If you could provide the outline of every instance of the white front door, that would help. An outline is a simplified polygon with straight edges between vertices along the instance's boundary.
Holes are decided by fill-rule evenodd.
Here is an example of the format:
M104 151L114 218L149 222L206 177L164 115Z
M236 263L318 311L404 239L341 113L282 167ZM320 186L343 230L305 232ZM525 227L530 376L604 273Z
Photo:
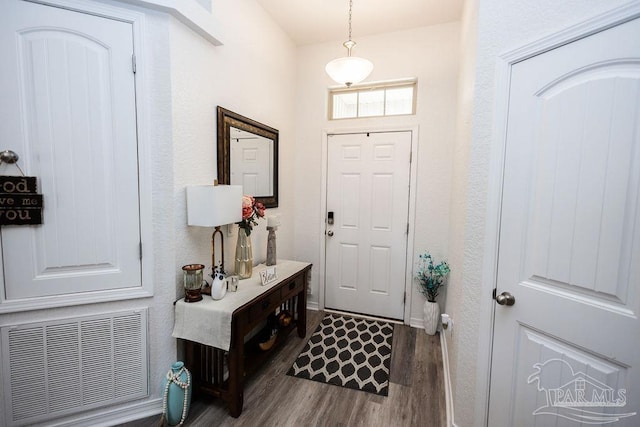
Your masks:
M134 73L132 67L133 43L132 25L125 22L29 2L12 0L3 2L0 17L0 150L13 150L21 156L18 164L27 175L37 177L38 189L44 199L43 224L28 226L3 226L0 230L2 256L0 280L0 299L12 300L99 290L141 286L140 235L138 191L138 153L137 148ZM0 174L19 174L17 168L2 164Z
M404 299L410 175L411 132L390 132L338 135L328 135L327 210L325 218L333 217L333 224L327 223L325 277L325 306L329 308L397 319L402 319L404 314Z
M515 64L511 73L496 288L499 302L508 302L505 291L515 296L515 305L496 305L490 392L489 426L597 425L640 426L640 247L640 19L635 19Z

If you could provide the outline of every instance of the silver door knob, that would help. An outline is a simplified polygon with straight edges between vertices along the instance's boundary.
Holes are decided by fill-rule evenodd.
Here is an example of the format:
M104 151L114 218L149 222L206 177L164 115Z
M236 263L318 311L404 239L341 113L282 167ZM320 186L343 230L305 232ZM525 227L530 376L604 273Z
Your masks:
M496 297L496 302L501 305L511 306L515 304L515 297L511 294L510 293L505 291Z
M9 164L13 164L17 162L19 158L18 154L10 150L5 150L0 152L0 163L4 162Z
M329 230L328 232L327 230L327 235L330 237L332 237L334 234L333 230Z

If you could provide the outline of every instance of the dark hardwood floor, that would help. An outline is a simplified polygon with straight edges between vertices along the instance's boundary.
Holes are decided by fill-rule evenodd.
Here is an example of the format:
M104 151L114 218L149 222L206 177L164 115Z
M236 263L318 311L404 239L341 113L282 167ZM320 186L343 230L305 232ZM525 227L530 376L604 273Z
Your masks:
M192 426L424 426L446 426L446 416L441 353L439 336L428 336L421 330L402 325L394 325L389 396L385 397L369 393L287 376L286 373L323 317L324 312L308 311L307 338L301 339L292 333L285 345L275 353L268 363L246 381L243 412L238 419L230 417L222 403L214 399L200 399L193 402L185 425ZM121 427L156 427L160 420L160 415L121 425Z

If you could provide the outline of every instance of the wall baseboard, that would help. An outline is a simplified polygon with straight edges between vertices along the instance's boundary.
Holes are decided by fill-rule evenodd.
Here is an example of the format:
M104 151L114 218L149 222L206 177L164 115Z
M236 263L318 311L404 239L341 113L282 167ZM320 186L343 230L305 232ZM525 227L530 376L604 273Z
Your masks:
M307 301L307 309L317 311L319 311L319 306L318 302L311 301Z
M140 419L157 415L159 422L162 411L162 398L155 398L146 401L135 403L125 406L119 406L115 408L85 415L81 414L72 418L66 418L54 421L50 421L45 425L55 427L55 426L76 427L91 425L93 427L106 427L129 422Z
M443 363L443 372L445 395L446 417L446 422L448 427L457 427L454 420L453 391L451 385L451 381L449 365L449 360L447 342L446 331L440 331L440 339Z
M411 317L409 320L409 326L416 328L423 329L424 325L423 320L424 319L420 318Z

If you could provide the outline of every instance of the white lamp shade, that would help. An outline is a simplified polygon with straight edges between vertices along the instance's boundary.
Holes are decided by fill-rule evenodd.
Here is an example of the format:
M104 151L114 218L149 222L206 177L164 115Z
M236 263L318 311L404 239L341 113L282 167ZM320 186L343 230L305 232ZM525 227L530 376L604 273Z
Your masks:
M373 65L369 60L358 57L348 56L332 60L326 65L325 69L328 75L337 83L349 86L360 82L369 76L373 69Z
M186 187L187 203L187 224L193 226L199 226L212 227L234 223L242 220L242 197L243 195L242 186L238 185L200 185Z

